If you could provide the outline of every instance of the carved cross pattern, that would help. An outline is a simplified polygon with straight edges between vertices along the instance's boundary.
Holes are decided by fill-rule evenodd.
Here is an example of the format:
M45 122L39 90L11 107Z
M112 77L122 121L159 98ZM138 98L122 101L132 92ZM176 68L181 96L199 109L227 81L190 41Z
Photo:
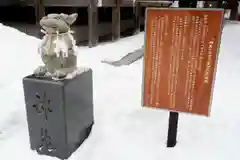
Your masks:
M38 113L39 114L44 114L46 120L48 120L48 112L52 112L52 109L50 107L50 99L49 101L46 97L46 94L45 91L42 98L39 94L36 94L37 102L37 103L32 105L33 109L34 107L35 109Z
M41 142L38 148L38 151L43 152L41 153L45 152L49 152L49 153L57 151L56 150L56 148L52 145L51 138L48 134L48 130L46 129L41 128Z

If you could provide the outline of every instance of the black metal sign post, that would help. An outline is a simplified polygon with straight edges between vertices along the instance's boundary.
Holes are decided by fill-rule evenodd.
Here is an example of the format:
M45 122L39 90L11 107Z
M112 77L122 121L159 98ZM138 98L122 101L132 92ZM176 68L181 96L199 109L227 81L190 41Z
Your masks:
M169 121L168 132L167 143L167 147L175 147L175 146L177 142L177 135L178 119L179 114L178 112L174 112L170 111L169 114Z

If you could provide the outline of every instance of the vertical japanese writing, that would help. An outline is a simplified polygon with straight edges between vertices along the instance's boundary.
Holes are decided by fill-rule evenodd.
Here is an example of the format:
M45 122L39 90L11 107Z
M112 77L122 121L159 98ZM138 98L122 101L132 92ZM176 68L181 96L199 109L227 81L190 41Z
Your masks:
M154 71L153 73L156 62L155 58L156 52L156 47L157 31L157 22L158 18L156 17L152 22L151 34L152 38L150 45L151 43L151 56L152 62L151 71L152 73L151 80L150 99L150 104L153 105L153 104L155 89L154 87L156 83L156 75Z
M199 61L198 66L198 71L202 71L203 63L204 59L204 55L206 48L204 44L205 44L205 41L207 37L208 31L208 15L204 15L202 20L200 21L201 23L202 32L201 36L200 49Z
M209 76L210 70L212 67L212 49L215 42L215 41L213 38L212 40L208 42L208 53L207 51L208 55L207 58L206 69L204 73L204 83L209 83Z
M172 46L171 44L170 57L170 62L169 66L170 70L169 68L168 79L169 79L168 84L168 93L170 100L169 105L170 103L170 108L174 107L173 106L173 98L172 100L173 94L173 71L175 66L174 65L174 58L175 46L173 44L175 43L176 39L175 37L176 33L176 24L177 16L174 16L172 23L172 36L173 34L171 42Z
M157 106L160 100L159 99L161 78L161 70L162 54L163 54L162 51L164 35L167 34L163 31L165 31L165 27L163 26L168 25L164 23L165 21L166 16L159 16L158 19L158 28L157 33L159 33L157 38L157 42L156 59L156 67L155 69L157 82L156 83L156 91L157 89L155 96L156 104Z

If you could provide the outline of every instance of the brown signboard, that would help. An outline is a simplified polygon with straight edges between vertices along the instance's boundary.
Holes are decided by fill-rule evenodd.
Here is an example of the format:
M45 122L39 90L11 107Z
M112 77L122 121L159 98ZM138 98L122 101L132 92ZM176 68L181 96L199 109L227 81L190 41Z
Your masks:
M157 108L167 109L173 111L185 112L208 116L210 112L211 99L218 53L222 28L223 10L219 9L183 9L174 8L170 9L152 8L148 8L146 12L145 46L144 61L143 86L143 106Z

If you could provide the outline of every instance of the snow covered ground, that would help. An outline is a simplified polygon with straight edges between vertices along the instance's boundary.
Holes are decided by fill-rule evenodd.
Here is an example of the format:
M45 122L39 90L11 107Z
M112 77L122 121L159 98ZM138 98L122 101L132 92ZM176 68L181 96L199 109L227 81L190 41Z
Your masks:
M238 137L240 134L240 84L239 86L240 78L240 50L239 46L240 42L240 24L227 24L223 31L216 81L211 114L210 118L187 114L180 114L179 121L178 143L176 147L170 149L165 147L168 121L168 111L145 108L141 108L142 59L129 66L125 66L116 68L100 62L104 59L117 59L129 52L142 46L144 38L143 32L135 36L126 38L114 43L103 44L91 49L84 47L79 47L79 65L91 67L94 72L94 105L95 123L91 135L84 143L70 158L70 160L173 160L177 159L184 160L240 160L239 148L240 140ZM0 154L1 160L54 160L55 158L44 156L40 156L35 152L30 150L22 85L22 78L30 73L42 62L37 52L37 47L40 40L29 36L14 29L0 24L0 44L1 49L0 54L1 59L0 64L1 77L0 82Z

